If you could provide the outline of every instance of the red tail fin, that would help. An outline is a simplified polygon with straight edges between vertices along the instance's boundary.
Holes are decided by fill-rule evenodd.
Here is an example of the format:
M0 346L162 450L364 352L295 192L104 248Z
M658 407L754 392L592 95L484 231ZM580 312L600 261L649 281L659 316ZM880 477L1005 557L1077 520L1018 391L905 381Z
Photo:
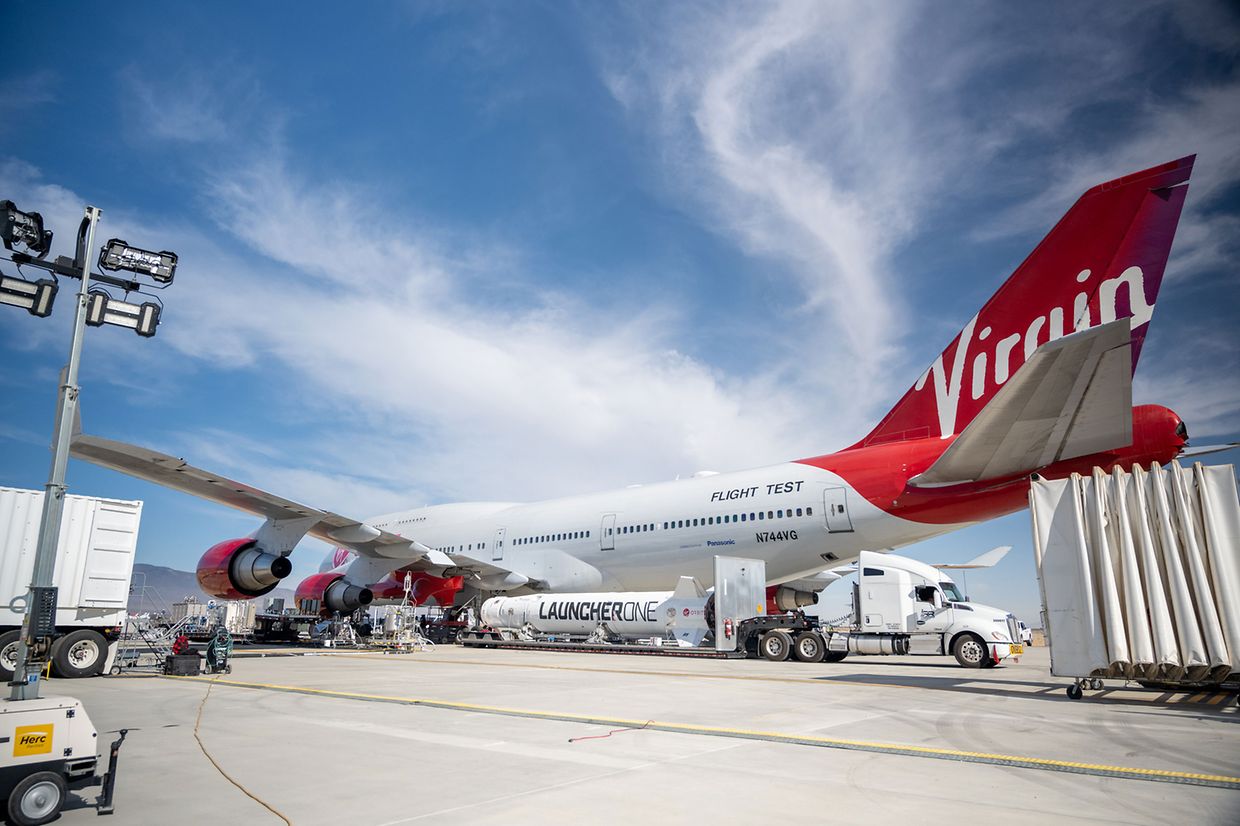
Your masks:
M1095 186L1084 194L870 434L855 446L933 436L946 438L962 430L1039 345L1066 334L1120 318L1131 318L1134 370L1150 320L1187 189L1195 155Z

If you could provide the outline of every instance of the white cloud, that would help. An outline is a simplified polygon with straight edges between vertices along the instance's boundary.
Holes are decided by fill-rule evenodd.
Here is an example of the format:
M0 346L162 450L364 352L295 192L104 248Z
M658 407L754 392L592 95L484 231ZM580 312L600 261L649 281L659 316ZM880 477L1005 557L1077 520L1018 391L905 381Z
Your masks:
M136 65L129 66L120 73L121 97L128 109L127 127L139 137L188 144L207 144L245 137L242 133L257 124L264 130L279 121L275 109L263 99L258 81L240 66L244 62L222 59L214 65L206 67L195 66L164 75L143 71Z
M59 83L59 79L56 73L50 70L40 70L12 76L0 84L0 136L11 131L23 124L24 120L23 116L40 106L57 101L55 90Z
M147 443L204 465L311 504L364 516L408 502L485 498L523 500L687 474L704 467L723 469L755 465L829 448L817 441L827 428L805 430L789 390L770 376L735 378L684 355L678 348L678 311L652 303L638 314L618 313L533 284L521 306L498 302L479 288L485 250L457 256L425 241L416 229L391 225L333 180L312 185L289 175L279 161L235 170L237 185L210 185L224 228L248 250L178 225L150 225L118 212L108 229L178 250L182 263L175 285L162 295L167 306L158 337L149 343L105 329L91 338L91 363L125 363L126 370L88 370L87 378L143 390L133 376L163 377L140 398L176 404L165 382L224 381L238 370L263 376L269 395L257 400L239 396L219 409L230 415L216 427L194 432L101 434ZM63 202L58 226L75 225L80 196L41 181L36 169L10 167L10 175L33 200ZM297 432L286 432L265 447L242 436L232 421L271 426L290 413L302 417Z
M1174 351L1143 357L1141 369L1134 377L1134 402L1163 404L1171 408L1186 422L1193 444L1204 444L1219 438L1233 438L1240 430L1240 342L1232 329L1221 332L1199 329L1187 336L1173 339Z

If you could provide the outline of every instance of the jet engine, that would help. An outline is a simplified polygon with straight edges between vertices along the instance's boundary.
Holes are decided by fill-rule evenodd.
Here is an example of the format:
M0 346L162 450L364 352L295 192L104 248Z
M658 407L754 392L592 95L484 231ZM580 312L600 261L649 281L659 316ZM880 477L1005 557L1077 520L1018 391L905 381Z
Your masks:
M329 613L350 613L371 603L375 597L369 588L352 585L339 573L329 573L312 574L299 584L295 593L295 600L299 603L306 599L318 601L323 611Z
M767 590L767 614L775 614L798 610L800 608L818 603L818 594L785 586L770 586Z
M450 607L454 604L457 592L462 589L464 580L462 576L438 577L425 571L409 571L411 583L410 601L416 605L423 605L432 599L441 607ZM404 596L404 583L405 571L398 570L371 586L375 598L385 601L401 601Z
M209 548L200 559L196 573L199 584L205 592L222 599L248 599L262 596L274 589L279 582L291 572L293 566L286 556L271 554L262 550L253 537L223 541Z

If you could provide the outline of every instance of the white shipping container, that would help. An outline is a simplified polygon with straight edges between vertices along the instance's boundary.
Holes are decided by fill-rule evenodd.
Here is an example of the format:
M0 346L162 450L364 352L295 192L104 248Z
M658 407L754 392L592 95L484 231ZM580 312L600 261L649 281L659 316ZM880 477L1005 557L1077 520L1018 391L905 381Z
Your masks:
M58 592L57 627L104 627L122 626L125 617L143 502L66 495L54 579ZM0 629L19 628L33 572L44 493L37 491L0 487Z

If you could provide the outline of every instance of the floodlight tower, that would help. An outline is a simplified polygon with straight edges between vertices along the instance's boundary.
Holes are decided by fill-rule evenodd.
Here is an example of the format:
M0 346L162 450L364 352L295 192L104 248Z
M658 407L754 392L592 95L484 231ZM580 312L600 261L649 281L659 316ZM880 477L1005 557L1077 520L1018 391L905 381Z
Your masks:
M41 664L46 661L56 626L57 589L53 584L66 485L65 481L73 424L76 419L79 391L78 376L86 326L116 325L130 328L143 337L152 337L159 322L161 305L155 302L133 303L115 298L105 289L93 289L90 254L102 211L87 205L77 240L77 252L73 260L63 257L51 262L43 260L50 249L52 232L44 229L41 215L21 212L11 201L0 201L0 239L11 252L15 243L25 247L28 252L12 251L11 260L19 268L24 265L80 280L68 363L61 374L58 406L52 443L53 456L44 498L32 579L21 631L10 696L13 701L38 698ZM119 239L112 239L99 254L100 268L148 276L165 288L173 280L178 256L167 251L155 253L131 247ZM56 292L56 282L45 279L35 282L0 275L0 302L24 308L40 318L50 315ZM94 281L124 290L126 300L131 292L142 293L145 285L137 281L95 273Z

